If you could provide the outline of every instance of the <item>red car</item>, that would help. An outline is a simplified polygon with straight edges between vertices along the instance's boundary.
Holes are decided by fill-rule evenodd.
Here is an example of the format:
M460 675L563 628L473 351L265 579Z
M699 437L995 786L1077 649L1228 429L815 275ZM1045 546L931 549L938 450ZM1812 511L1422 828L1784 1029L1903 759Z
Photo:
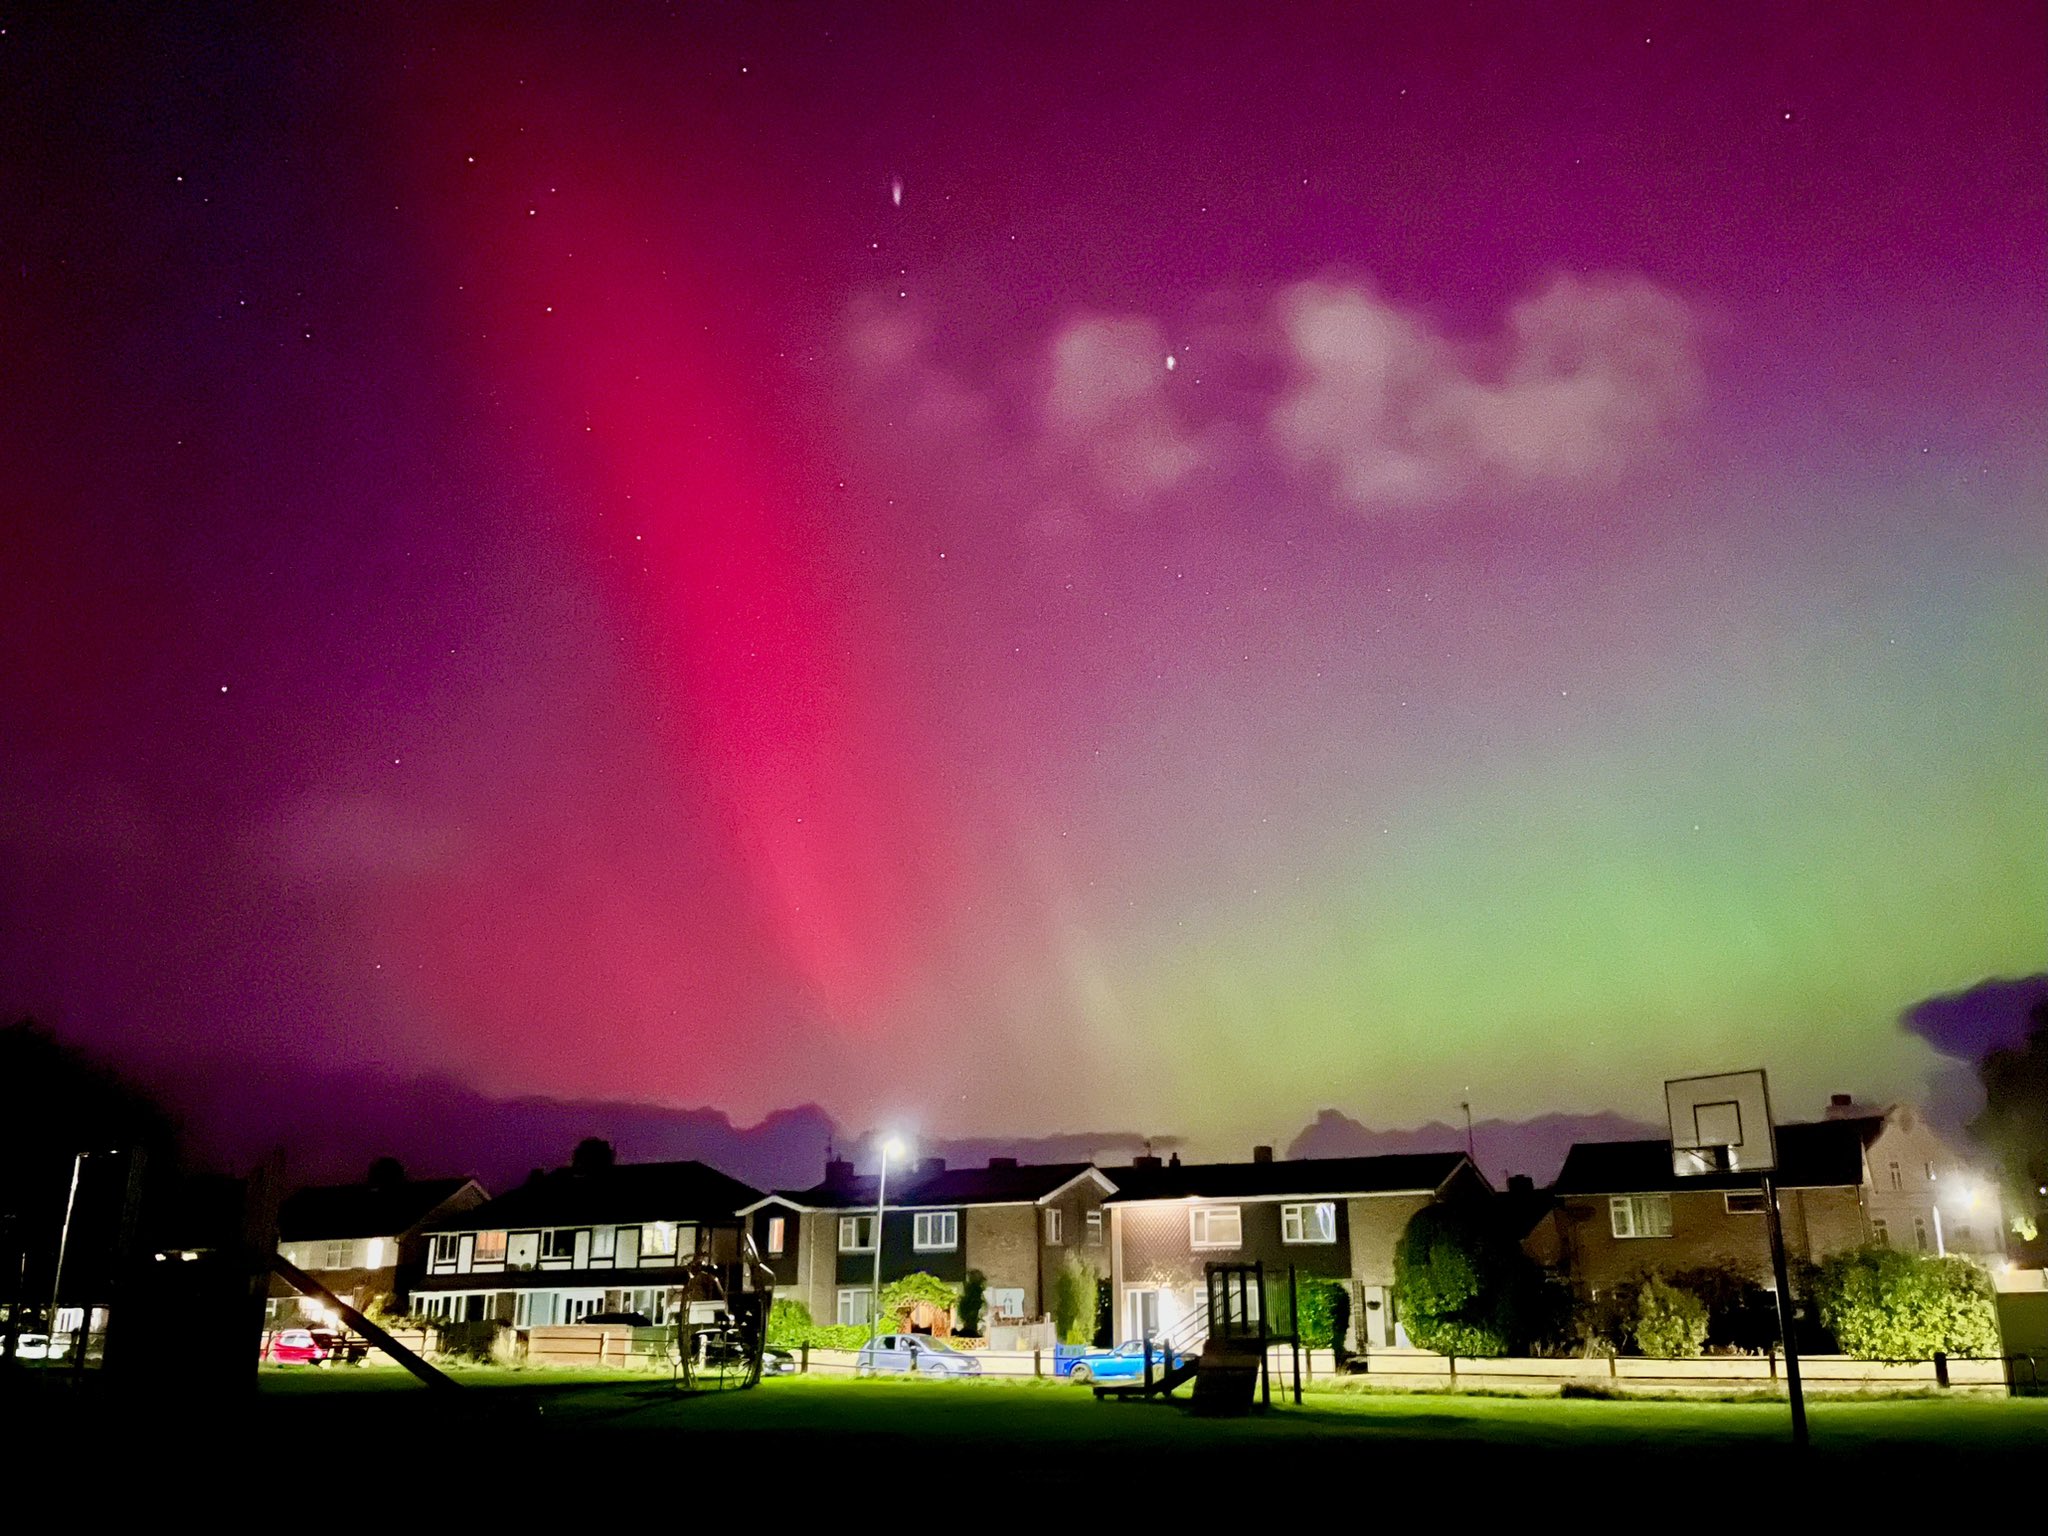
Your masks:
M327 1364L334 1354L332 1337L301 1328L282 1330L270 1338L264 1357L277 1364Z

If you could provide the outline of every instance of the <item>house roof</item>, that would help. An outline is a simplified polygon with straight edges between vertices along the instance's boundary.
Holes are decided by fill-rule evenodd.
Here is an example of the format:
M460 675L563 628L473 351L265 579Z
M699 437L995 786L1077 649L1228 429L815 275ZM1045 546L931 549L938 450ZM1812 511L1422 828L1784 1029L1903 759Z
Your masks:
M1195 1198L1200 1199L1277 1197L1291 1195L1361 1195L1438 1190L1469 1160L1464 1152L1434 1152L1355 1157L1150 1166L1120 1166L1103 1170L1116 1189L1109 1203Z
M1089 1162L949 1168L921 1173L916 1167L890 1174L887 1191L889 1207L944 1206L1028 1203L1043 1199L1094 1170ZM776 1197L796 1206L815 1209L857 1209L876 1205L877 1179L872 1176L858 1176L836 1183L822 1183L803 1190L776 1192Z
M1606 1194L1695 1190L1755 1189L1759 1178L1753 1173L1683 1176L1673 1173L1671 1144L1666 1138L1629 1141L1577 1143L1572 1146L1552 1187L1556 1194ZM1775 1131L1778 1165L1775 1181L1783 1187L1808 1188L1861 1185L1864 1175L1864 1149L1883 1128L1883 1116L1779 1125Z
M288 1196L279 1208L279 1236L283 1241L306 1241L400 1235L411 1231L439 1206L474 1181L468 1177L308 1187Z
M475 1208L431 1224L429 1231L471 1231L570 1226L662 1220L689 1222L733 1217L742 1207L759 1198L761 1192L701 1162L693 1161L622 1164L599 1170L556 1169Z

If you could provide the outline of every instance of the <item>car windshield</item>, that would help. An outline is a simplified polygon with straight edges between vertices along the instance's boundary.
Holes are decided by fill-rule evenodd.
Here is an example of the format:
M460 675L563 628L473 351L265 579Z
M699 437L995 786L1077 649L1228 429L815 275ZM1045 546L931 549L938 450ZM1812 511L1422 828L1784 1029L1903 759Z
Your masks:
M952 1353L951 1347L943 1341L933 1337L925 1336L916 1338L915 1343L923 1348L937 1352Z
M1140 1354L1143 1348L1142 1341L1136 1340L1131 1340L1118 1347L1116 1353L1121 1355L1134 1356Z

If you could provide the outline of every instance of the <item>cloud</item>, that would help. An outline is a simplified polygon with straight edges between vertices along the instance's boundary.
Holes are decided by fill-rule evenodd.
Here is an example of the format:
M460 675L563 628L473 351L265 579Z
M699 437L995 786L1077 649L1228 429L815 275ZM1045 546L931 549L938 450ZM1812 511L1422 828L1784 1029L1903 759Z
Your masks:
M1475 494L1606 487L1667 450L1701 394L1697 316L1681 297L1638 275L1558 276L1511 307L1495 335L1454 338L1421 312L1390 301L1364 280L1313 279L1259 294L1213 294L1196 306L1191 348L1171 346L1167 320L1144 314L1079 313L1056 327L1029 365L977 383L968 362L939 362L936 329L914 309L868 296L852 309L848 354L867 412L910 443L972 450L985 482L1027 492L1038 506L1162 499L1255 454L1275 470L1319 488L1337 504L1360 515L1406 515Z
M2048 972L2023 977L1986 979L1962 991L1928 998L1908 1006L1900 1015L1900 1025L1944 1055L1974 1064L1996 1049L2017 1046L2025 1040L2034 1011L2048 1007Z
M1560 278L1511 309L1504 335L1490 344L1460 347L1415 314L1401 310L1364 285L1309 281L1279 294L1273 310L1293 373L1266 419L1268 435L1279 455L1305 474L1325 479L1336 498L1365 513L1434 505L1470 491L1612 483L1635 464L1661 450L1700 392L1692 316L1679 298L1639 277Z
M1482 1170L1501 1188L1510 1173L1528 1173L1544 1185L1553 1180L1573 1142L1641 1139L1666 1135L1664 1128L1605 1111L1586 1114L1552 1113L1521 1121L1492 1119L1476 1122L1472 1136ZM1438 1121L1407 1130L1376 1130L1334 1109L1326 1109L1287 1146L1287 1158L1345 1157L1464 1149L1465 1129Z

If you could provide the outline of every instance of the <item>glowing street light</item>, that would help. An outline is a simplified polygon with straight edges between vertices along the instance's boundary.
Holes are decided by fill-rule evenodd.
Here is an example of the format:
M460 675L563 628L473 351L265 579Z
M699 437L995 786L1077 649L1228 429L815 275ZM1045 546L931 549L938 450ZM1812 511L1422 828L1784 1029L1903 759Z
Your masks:
M881 1149L881 1161L878 1182L878 1196L872 1236L874 1247L873 1282L871 1298L870 1343L878 1337L880 1314L879 1307L882 1255L883 1221L886 1199L886 1180L888 1163L892 1156L901 1158L905 1147L900 1139L892 1137L883 1142Z

